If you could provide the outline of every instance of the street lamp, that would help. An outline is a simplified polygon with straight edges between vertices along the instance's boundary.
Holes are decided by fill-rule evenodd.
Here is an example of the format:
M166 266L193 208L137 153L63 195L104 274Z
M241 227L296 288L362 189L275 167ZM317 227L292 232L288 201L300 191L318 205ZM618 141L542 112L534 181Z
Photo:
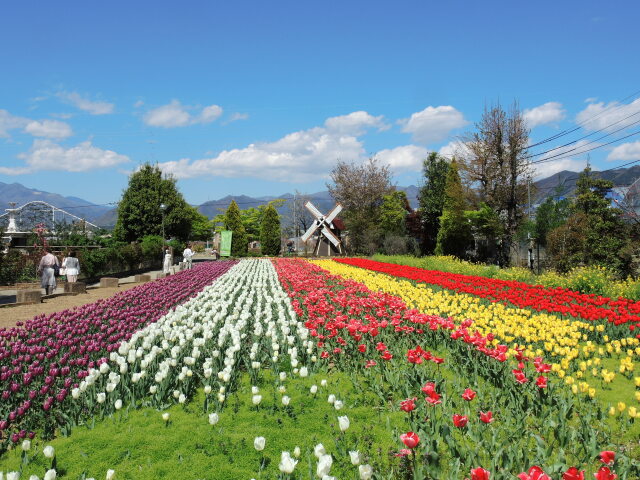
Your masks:
M165 236L164 221L164 217L166 206L163 202L160 206L162 214L162 231L163 245L165 242Z

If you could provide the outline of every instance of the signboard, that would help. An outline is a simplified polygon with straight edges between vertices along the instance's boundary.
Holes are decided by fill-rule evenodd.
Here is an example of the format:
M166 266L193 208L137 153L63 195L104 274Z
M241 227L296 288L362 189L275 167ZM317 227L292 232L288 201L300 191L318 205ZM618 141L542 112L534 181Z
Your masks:
M220 255L223 256L229 257L231 254L232 231L221 231L221 236Z

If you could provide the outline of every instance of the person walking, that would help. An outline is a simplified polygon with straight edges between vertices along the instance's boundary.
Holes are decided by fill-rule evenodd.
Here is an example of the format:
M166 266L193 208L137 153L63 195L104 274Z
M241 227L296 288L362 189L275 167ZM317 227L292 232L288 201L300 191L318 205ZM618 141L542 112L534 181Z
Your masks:
M172 262L172 256L169 248L167 247L164 252L163 267L163 273L168 275L169 273L170 275L170 270Z
M77 257L75 251L70 251L67 257L66 256L62 263L62 267L66 269L67 283L76 283L80 270L79 261Z
M52 254L49 248L45 246L44 250L44 254L39 263L37 271L41 278L41 287L45 289L46 295L52 294L56 290L55 267L59 265L59 261L56 256Z
M191 269L192 267L192 258L194 254L190 247L190 244L187 244L187 245L183 252L183 257L185 264L185 269Z

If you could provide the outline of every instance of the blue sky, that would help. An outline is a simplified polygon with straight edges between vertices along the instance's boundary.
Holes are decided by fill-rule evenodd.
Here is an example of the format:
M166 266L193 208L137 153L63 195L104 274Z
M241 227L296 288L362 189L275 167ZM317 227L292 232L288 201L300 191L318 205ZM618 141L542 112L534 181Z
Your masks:
M621 128L620 132L582 148L586 149L640 130L640 114L612 127L607 126L640 110L640 93L616 103L640 89L637 33L640 5L637 1L439 2L416 1L230 2L65 2L5 2L0 9L0 181L87 199L100 205L119 200L129 174L144 162L156 163L175 176L187 201L196 204L230 194L265 195L324 190L328 175L337 159L358 162L374 155L392 167L398 185L419 184L421 160L431 149L451 155L460 135L473 129L485 106L499 101L506 106L517 100L529 123L532 143L580 124L581 130L530 150L535 154L603 128L582 143ZM640 134L589 152L593 167L605 170L640 158ZM539 178L564 169L583 169L587 157L578 150L537 166Z

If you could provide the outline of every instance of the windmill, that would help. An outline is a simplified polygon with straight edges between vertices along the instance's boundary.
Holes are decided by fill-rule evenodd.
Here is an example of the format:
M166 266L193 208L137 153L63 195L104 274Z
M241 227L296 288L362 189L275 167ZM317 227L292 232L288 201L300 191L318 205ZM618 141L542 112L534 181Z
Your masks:
M301 238L306 243L319 228L320 230L316 245L314 249L314 255L318 256L323 255L331 256L333 254L342 254L343 252L341 240L334 232L335 227L333 221L342 210L344 208L338 203L329 214L325 216L309 201L304 205L315 218L313 223Z

